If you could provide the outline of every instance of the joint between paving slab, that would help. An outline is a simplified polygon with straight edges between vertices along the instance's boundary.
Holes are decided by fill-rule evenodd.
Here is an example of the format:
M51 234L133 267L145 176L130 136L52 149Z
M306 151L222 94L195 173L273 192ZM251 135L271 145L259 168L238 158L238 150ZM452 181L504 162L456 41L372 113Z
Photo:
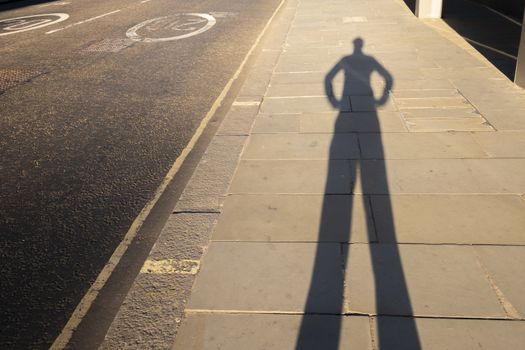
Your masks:
M371 197L370 195L362 195L367 198L368 210L371 221L373 227L373 231L375 239L374 240L370 240L370 244L371 243L379 244L379 235L377 229L377 224L376 220L372 206L372 202ZM369 240L370 238L370 234L368 236Z
M456 88L458 92L470 105L474 107L474 109L483 119L485 124L490 126L494 131L498 131L499 130L495 128L494 125L491 124L489 120L487 120L484 116L479 110L476 105L467 98L457 86L456 87Z
M394 242L396 243L373 241L354 242L344 241L318 241L320 240L313 241L285 240L242 240L212 239L213 242L220 243L229 243L233 244L238 243L265 244L271 243L274 244L288 244L292 243L297 244L331 244L354 245L373 245L390 246L394 245L399 246L449 246L470 247L474 248L478 246L483 247L525 247L525 244L505 244L497 243L499 244L481 243L470 243L444 242L446 243L439 242L435 243L431 242ZM218 214L216 213L204 213L207 214ZM189 213L194 215L194 212Z
M240 315L248 314L259 315L278 315L321 316L361 317L368 317L372 318L383 317L408 318L421 319L463 320L497 321L525 322L525 318L515 318L491 316L474 316L462 315L458 316L454 315L424 315L418 314L408 315L384 313L370 313L355 311L344 312L340 313L326 312L313 312L295 311L273 310L246 310L224 309L192 309L186 308L185 313L188 314L217 314Z
M369 318L369 325L370 337L370 341L371 349L373 350L377 350L377 341L375 335L376 334L375 327L375 317L371 316Z
M475 254L477 262L481 268L491 288L496 295L499 302L505 313L509 318L514 319L523 319L519 313L509 300L506 297L501 289L497 285L495 280L492 276L488 268L483 262L476 249L474 249Z
M220 214L222 210L218 209L194 209L196 210L189 209L185 209L183 210L176 210L172 211L172 215L181 214Z
M340 260L343 286L343 290L347 290L347 283L346 278L344 278L346 271L347 261L347 257L345 257L345 249L344 242L340 242L339 245ZM342 295L342 307L343 313L350 309L350 302L346 296L344 292Z

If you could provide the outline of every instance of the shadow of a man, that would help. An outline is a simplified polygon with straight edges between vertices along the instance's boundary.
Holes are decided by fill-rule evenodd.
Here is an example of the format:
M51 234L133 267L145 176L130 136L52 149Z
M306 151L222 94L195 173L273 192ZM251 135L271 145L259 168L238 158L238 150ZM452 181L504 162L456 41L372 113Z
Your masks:
M394 224L388 190L387 176L381 139L377 109L386 104L393 85L393 79L390 73L374 58L363 53L364 42L360 37L354 40L354 52L350 55L342 58L328 73L325 78L325 88L327 97L333 107L339 110L330 149L330 161L321 216L316 254L309 291L296 345L297 350L314 349L335 350L343 347L340 343L341 331L349 327L342 327L345 313L343 302L344 286L343 281L348 258L351 251L351 227L353 202L361 197L366 216L370 254L375 285L376 314L375 329L375 344L377 349L391 348L409 350L417 350L421 348L414 320L410 317L404 318L402 327L391 326L398 321L384 315L395 315L400 306L403 310L403 315L408 316L413 314L397 244L378 244L376 236L374 220L371 210L371 195L378 197L382 204L381 217L375 219L380 220L391 235L395 237ZM337 148L344 144L343 139L349 137L349 133L363 131L369 135L377 157L366 164L359 160L350 160L350 192L346 194L331 193L332 181L339 175L332 172L336 167L331 166L339 153ZM342 269L333 272L333 276L327 276L326 251L322 245L339 243L342 256ZM383 91L379 99L375 99L370 78L375 71L384 79ZM344 73L344 82L342 95L339 99L333 92L333 82L338 73ZM332 299L336 295L338 300L322 301L329 279L337 290L335 294L333 289L330 294ZM360 177L363 195L354 195L354 189L358 173ZM343 210L336 210L338 214L334 214L334 201L335 197L347 197L336 202L344 206ZM340 240L334 241L334 230L339 233ZM334 215L344 216L334 220ZM352 284L345 287L352 290Z

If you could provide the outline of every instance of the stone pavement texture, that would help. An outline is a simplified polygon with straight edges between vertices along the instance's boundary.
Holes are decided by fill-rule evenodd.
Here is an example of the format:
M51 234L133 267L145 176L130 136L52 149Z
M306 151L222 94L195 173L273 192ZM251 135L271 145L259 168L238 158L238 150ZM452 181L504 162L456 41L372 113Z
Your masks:
M182 220L183 231L200 233L205 225L212 232L209 245L202 239L205 252L181 321L177 319L176 349L525 349L525 90L519 89L440 20L419 21L400 0L290 0L284 4L273 36L266 40L256 70L250 75L208 154L221 153L227 164L214 171L215 157L206 158L175 210L173 222ZM183 220L193 212L199 220L193 229ZM198 181L216 175L220 178L207 185Z

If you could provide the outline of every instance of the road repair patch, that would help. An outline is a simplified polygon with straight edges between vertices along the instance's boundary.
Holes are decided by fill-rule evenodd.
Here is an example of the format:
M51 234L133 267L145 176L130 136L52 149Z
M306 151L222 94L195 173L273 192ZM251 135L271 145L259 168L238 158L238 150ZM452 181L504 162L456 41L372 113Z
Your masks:
M166 259L162 260L146 260L146 261L141 269L140 273L147 274L179 274L194 275L198 272L200 264L200 260L181 260Z
M69 15L64 13L52 13L48 14L31 15L27 16L4 19L0 20L0 36L8 35L23 32L40 28L55 24L63 21L69 18Z
M163 42L183 39L200 34L208 30L215 25L216 20L211 14L195 13L186 13L184 14L178 14L154 18L140 23L129 29L126 33L127 37L134 41L145 42Z
M38 70L24 69L0 69L0 94L4 92L10 88L22 83L27 82L36 77L44 73Z

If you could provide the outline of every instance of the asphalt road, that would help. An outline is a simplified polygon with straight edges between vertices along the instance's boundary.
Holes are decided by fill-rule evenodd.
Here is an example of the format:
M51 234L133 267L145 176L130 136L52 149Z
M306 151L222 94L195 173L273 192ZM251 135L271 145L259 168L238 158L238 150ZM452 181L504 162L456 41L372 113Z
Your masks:
M66 323L73 311L128 230L131 223L154 193L172 164L187 144L205 115L237 68L278 4L278 0L133 0L20 1L0 4L0 251L2 269L0 292L1 318L0 349L48 348ZM165 38L193 32L210 22L199 16L176 16L182 13L206 13L215 16L216 24L207 31L181 40L152 42L130 41L126 35L127 30L146 20L167 16L164 20L152 22L136 31L141 38ZM63 21L32 30L17 31L27 26L49 23L60 16L32 17L23 23L1 20L18 17L62 12L70 16Z

